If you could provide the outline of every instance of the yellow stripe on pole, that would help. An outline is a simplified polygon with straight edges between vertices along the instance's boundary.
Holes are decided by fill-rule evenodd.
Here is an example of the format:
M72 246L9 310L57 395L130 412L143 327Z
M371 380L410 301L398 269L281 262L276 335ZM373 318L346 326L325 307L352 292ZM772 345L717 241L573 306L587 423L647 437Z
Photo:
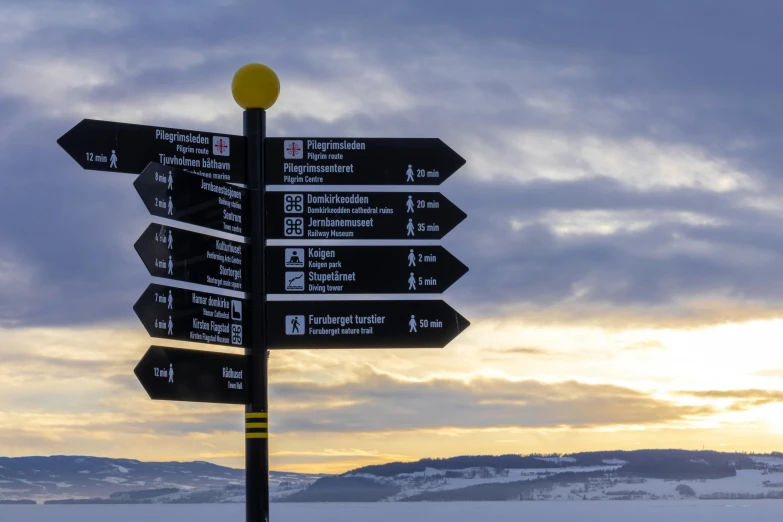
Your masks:
M264 439L268 438L268 433L259 433L255 432L257 433L246 433L246 438L251 439Z
M264 419L268 418L268 413L263 412L265 413L246 413L246 419Z
M268 423L246 423L246 428L268 428Z

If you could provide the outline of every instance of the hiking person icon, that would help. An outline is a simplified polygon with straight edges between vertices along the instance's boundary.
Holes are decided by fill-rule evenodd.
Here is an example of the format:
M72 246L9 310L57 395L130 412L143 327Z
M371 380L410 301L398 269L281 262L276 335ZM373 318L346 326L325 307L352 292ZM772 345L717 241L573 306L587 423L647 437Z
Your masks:
M168 248L169 250L173 249L173 236L171 230L169 230L168 233Z
M168 183L167 188L168 190L172 190L173 188L173 177L171 172L169 170L168 179Z
M168 275L173 275L173 263L172 256L169 256L168 265Z
M407 213L413 213L415 212L414 207L414 203L410 194L408 197L408 199L406 204L407 208Z
M408 165L408 168L406 172L406 182L414 182L414 174L412 169L412 165Z
M168 382L170 383L174 383L174 375L173 364L170 364L169 373L169 378Z
M410 318L409 324L410 328L409 333L417 333L416 322L415 315L411 315L411 320Z
M170 289L169 291L167 303L167 308L170 310L174 309L173 308L173 297L172 292Z
M297 316L294 316L294 317L291 322L292 329L292 333L300 333L299 328L300 324Z
M414 230L414 226L411 218L408 220L407 231L407 236L413 236L415 235Z
M173 335L173 323L172 318L173 317L169 316L168 321L168 326L167 335Z
M173 211L174 209L173 205L172 198L173 197L169 196L168 203L168 215L173 215Z
M117 168L117 161L118 159L114 149L111 151L110 162L110 168L118 169Z
M408 266L416 266L414 250L410 248L410 252L408 256Z
M416 284L416 280L414 275L415 274L411 272L408 280L409 286L408 290L415 290L417 289Z

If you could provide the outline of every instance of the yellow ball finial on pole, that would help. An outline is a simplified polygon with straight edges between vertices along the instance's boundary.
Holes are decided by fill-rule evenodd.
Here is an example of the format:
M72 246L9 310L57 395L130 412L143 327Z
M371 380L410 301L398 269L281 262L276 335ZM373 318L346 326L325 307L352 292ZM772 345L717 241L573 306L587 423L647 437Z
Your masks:
M238 105L244 109L269 109L276 101L279 95L280 89L279 79L274 71L266 65L256 63L252 63L239 68L233 78L231 88L234 99Z

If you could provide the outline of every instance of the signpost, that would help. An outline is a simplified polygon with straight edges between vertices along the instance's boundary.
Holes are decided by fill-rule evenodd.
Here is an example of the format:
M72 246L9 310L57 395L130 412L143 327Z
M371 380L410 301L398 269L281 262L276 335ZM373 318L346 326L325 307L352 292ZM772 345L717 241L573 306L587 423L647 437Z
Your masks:
M150 284L133 308L150 336L165 339L239 347L246 346L244 332L248 331L249 301L222 295L155 284Z
M339 294L441 294L469 270L443 247L421 243L443 238L467 216L440 193L418 191L421 185L439 185L465 164L465 160L437 138L266 138L266 111L277 99L280 84L275 73L264 65L250 64L238 69L232 83L233 98L243 109L243 136L85 119L57 141L84 169L139 174L133 185L152 216L237 236L232 240L156 223L150 224L134 245L151 276L228 291L228 295L151 283L133 307L150 337L244 349L244 355L152 346L133 370L151 399L245 405L246 521L269 522L269 431L267 360L270 349L366 348L442 348L468 327L469 322L442 300L342 300ZM323 185L396 186L405 192L384 190L339 192L311 192ZM335 300L284 300L267 305L268 294L297 295L328 294ZM366 240L398 240L395 246L368 246L351 240ZM296 185L296 189L267 193L267 185ZM266 246L269 239L288 240L287 244ZM329 245L306 243L312 239L329 240Z
M151 346L133 371L151 399L162 400L235 404L244 404L246 400L246 361L243 355L228 354L155 346Z
M280 301L269 307L267 313L267 341L269 349L290 348L442 348L469 326L469 322L442 300L390 300L386 301L364 300L342 300L338 301Z
M387 239L420 240L441 239L468 216L438 192L281 192L267 192L265 201L266 223L266 238L271 239Z
M431 138L265 138L265 163L267 184L320 185L439 185L465 164L465 160L439 139Z
M244 183L246 170L245 142L244 137L187 130L88 119L84 119L59 139L57 143L84 169L139 174L151 161L174 167L181 167L208 179Z
M467 272L467 267L441 246L316 246L270 246L266 248L267 290L268 294L421 294L442 293Z
M137 252L152 276L206 285L237 291L244 291L247 285L244 267L246 255L246 244L207 235L158 224L152 222L134 245Z
M246 216L246 189L216 181L211 181L183 170L164 166L157 163L150 163L134 181L134 186L151 215L213 229L223 232L241 235L247 235Z

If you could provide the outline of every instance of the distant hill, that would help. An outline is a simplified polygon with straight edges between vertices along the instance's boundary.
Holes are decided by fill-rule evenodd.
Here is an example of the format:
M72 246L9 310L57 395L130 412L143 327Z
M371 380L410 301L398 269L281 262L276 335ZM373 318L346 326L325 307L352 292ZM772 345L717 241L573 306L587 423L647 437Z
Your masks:
M200 461L188 462L146 462L129 459L117 459L83 456L51 456L47 457L0 457L0 503L23 500L104 503L119 503L155 501L193 501L201 496L206 502L221 501L244 500L245 471ZM270 475L273 496L299 491L325 475L309 475L273 471Z
M652 472L653 463L665 459L669 459L669 468L677 462L695 460L704 461L713 466L727 467L729 462L733 462L735 466L755 468L756 465L748 455L736 453L723 453L711 451L665 450L636 450L634 451L607 451L558 455L531 454L526 456L513 454L496 456L486 455L462 456L440 459L423 459L413 462L397 462L361 467L343 474L343 476L369 474L381 477L389 477L402 474L421 472L426 469L451 470L480 467L494 468L539 469L558 467L589 466L607 465L607 461L622 461L633 468L648 469Z
M282 502L462 501L534 500L589 500L677 499L686 496L707 499L750 499L783 497L783 454L755 455L706 451L670 450L637 450L574 453L566 455L478 455L364 466L335 477L319 479L306 489L277 499Z
M699 499L706 500L718 499L743 500L783 498L783 454L775 453L766 455L679 450L639 450L576 453L568 455L478 455L364 466L336 476L289 473L272 471L270 475L270 498L277 502L330 502L534 500L538 501ZM0 458L0 504L42 502L62 504L218 503L245 501L244 471L204 462L144 462L136 460L78 456Z
M552 467L552 462L541 458L543 456L524 456L510 454L512 455L490 456L485 455L471 456L462 456L440 459L424 459L413 462L397 462L378 465L372 465L359 468L342 475L369 474L382 477L389 477L402 474L421 472L428 468L442 470L449 470L482 467L497 468L521 468L531 469Z

